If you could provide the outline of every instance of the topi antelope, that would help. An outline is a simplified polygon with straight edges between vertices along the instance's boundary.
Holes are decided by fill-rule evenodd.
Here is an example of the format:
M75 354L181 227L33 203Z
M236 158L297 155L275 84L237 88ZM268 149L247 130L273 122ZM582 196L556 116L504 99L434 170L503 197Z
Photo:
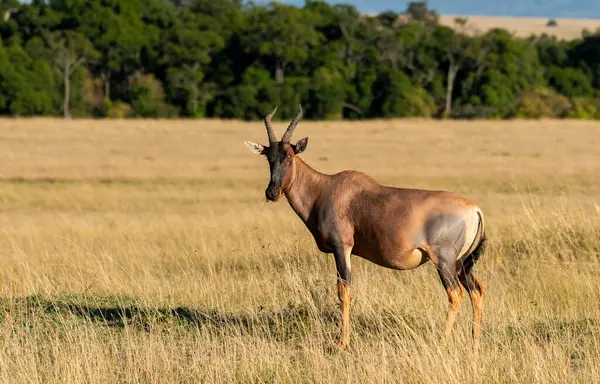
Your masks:
M266 156L270 167L270 181L265 191L266 200L278 201L282 193L310 231L320 251L334 255L338 277L337 287L341 308L341 336L338 346L342 349L348 346L350 341L351 253L384 267L401 270L413 269L431 260L435 265L448 297L449 305L444 325L444 336L449 335L465 294L463 288L470 294L474 319L472 329L474 347L479 345L483 305L484 287L474 275L472 269L485 247L484 217L479 207L472 202L451 192L396 188L381 185L364 173L349 170L331 175L323 174L313 169L297 156L307 148L308 138L303 138L295 144L289 143L294 131L303 114L300 106L299 113L292 121L279 142L270 124L276 109L264 119L269 141L269 147L248 141L244 142L253 153Z

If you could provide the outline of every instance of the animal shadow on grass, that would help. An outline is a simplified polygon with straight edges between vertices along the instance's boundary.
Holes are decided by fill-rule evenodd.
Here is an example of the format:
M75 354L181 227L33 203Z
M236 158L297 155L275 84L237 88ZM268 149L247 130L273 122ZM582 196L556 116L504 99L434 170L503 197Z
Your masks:
M284 342L289 342L321 335L328 344L337 342L339 326L339 313L335 310L316 310L313 306L291 303L276 312L260 308L255 312L225 313L215 309L180 307L147 307L141 305L134 300L121 297L98 297L64 296L49 298L37 296L15 299L0 299L0 309L1 313L13 312L13 318L24 312L50 320L68 316L117 329L130 328L142 331L151 332L175 328L198 328L205 329L218 335L229 332ZM358 313L353 316L352 330L358 335L377 338L401 334L406 337L428 338L432 330L427 327L412 327L423 322L406 313L395 313L383 311L378 314L378 319ZM327 352L331 350L329 346L325 346Z
M241 332L254 335L266 333L283 340L297 336L313 326L314 320L305 308L294 306L289 306L279 311L272 311L260 310L255 313L224 313L214 309L179 307L147 307L135 304L118 304L118 300L113 300L114 305L98 305L91 303L81 303L58 300L47 300L41 301L36 299L33 303L46 314L51 315L71 314L82 319L105 325L114 328L122 328L129 327L144 331L154 331L165 327L202 328L218 331L235 330L237 334ZM327 321L336 321L330 317Z

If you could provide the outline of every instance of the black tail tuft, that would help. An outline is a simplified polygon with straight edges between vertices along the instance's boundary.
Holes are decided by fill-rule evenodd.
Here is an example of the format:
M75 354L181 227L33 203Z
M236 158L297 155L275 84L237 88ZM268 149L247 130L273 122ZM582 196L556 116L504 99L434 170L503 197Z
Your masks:
M484 231L482 235L478 244L473 251L462 259L462 264L460 267L460 273L465 275L469 275L473 267L480 257L484 252L486 248L487 242L487 238Z

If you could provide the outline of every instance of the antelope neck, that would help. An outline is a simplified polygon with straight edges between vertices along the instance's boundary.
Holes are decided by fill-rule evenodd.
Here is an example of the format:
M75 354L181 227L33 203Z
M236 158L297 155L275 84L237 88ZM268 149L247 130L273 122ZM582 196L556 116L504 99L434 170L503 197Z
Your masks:
M289 185L285 191L285 195L290 205L293 209L304 222L307 221L313 208L314 204L321 192L322 186L328 176L315 170L298 157L294 157L294 163L293 174Z

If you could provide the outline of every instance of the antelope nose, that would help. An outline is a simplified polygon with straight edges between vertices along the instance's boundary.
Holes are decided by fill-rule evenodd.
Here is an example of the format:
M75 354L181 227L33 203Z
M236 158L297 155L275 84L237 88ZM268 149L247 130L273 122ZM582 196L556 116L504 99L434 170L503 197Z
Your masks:
M267 188L265 191L265 195L267 199L268 200L272 201L276 201L277 200L279 196L279 192L277 188Z

